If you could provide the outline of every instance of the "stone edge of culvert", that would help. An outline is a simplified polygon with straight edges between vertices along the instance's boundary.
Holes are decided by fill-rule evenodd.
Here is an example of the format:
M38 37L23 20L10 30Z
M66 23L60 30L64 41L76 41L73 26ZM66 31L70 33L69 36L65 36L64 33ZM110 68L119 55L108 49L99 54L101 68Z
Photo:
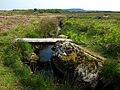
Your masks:
M61 44L60 43L57 47L56 45L56 53L55 57L57 57L57 60L53 59L51 61L54 66L54 69L55 67L57 71L58 69L57 73L59 71L60 74L63 74L66 76L67 74L69 77L69 73L70 75L74 75L70 77L74 77L74 80L77 81L83 82L86 83L92 87L90 88L95 88L96 84L97 86L98 81L97 81L99 77L100 72L101 74L101 69L103 68L104 62L106 59L104 57L98 56L94 54L93 54L82 47L76 44L69 42L65 42ZM72 49L71 50L70 52L74 52L75 54L72 55L74 59L74 55L77 54L81 53L81 55L86 59L82 61L84 62L80 61L81 60L83 59L79 59L79 61L74 63L75 64L77 65L73 65L73 67L72 67L73 69L70 69L68 68L70 67L71 67L72 64L71 63L70 64L71 60L66 60L64 61L62 57L64 57L64 59L68 59L67 57L71 56L69 55L71 54L67 53L67 50L70 50L66 47L70 46L68 47ZM67 70L68 69L71 70L72 71L74 69L73 74L70 74L72 73L68 71ZM90 68L92 68L94 69L90 71ZM65 64L68 65L69 67L67 67L65 65ZM85 63L89 62L88 63L88 64ZM64 75L60 75L62 76Z

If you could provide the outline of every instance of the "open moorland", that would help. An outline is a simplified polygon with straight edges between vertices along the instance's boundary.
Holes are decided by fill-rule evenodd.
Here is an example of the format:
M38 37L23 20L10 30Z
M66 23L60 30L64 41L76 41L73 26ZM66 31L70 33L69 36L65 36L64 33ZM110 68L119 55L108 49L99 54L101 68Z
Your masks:
M31 44L27 43L23 43L17 42L14 40L17 38L48 38L52 37L53 38L61 36L66 36L63 38L67 38L70 39L76 44L84 48L85 48L85 50L90 52L100 57L104 57L105 59L103 67L100 74L99 81L97 85L98 86L93 89L93 87L92 90L120 90L120 13L118 12L81 12L77 13L69 12L49 13L45 12L46 13L23 11L0 11L0 90L91 90L92 89L85 85L80 86L76 83L73 84L71 80L62 80L62 82L61 82L56 78L49 76L47 76L43 73L39 71L35 72L37 73L32 74L30 69L29 66L23 63L25 59L29 57L30 53L34 51ZM61 19L62 24L61 29L56 35L58 24ZM68 57L72 59L74 58L72 57Z

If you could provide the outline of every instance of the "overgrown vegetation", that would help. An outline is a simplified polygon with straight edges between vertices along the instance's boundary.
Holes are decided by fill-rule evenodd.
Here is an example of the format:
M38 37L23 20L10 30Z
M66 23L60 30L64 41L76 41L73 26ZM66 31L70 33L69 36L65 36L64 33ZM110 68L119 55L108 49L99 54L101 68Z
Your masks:
M22 44L24 43L19 44L14 41L15 37L36 37L36 34L32 33L34 32L34 28L31 26L32 27L21 25L20 25L14 30L13 30L6 32L1 32L0 35L0 43L1 62L4 64L1 67L4 69L0 71L3 72L0 74L0 78L2 74L3 73L5 77L0 79L0 87L2 90L7 89L7 90L20 89L27 90L25 89L34 90L32 89L39 90L37 89L44 90L54 90L52 84L53 82L51 77L46 77L42 74L41 73L33 75L30 75L30 72L27 66L24 65L21 60L22 60L24 56L26 56L31 52L33 51L31 45L30 45L26 43ZM28 34L28 30L30 31ZM7 71L7 73L5 72L3 71ZM23 33L20 33L21 32Z
M47 77L41 73L30 75L30 72L27 66L25 66L22 62L23 57L27 57L33 50L31 45L26 43L16 43L14 39L18 37L28 37L32 38L43 37L55 37L56 32L57 28L58 22L57 18L49 17L42 18L42 19L38 17L36 18L31 17L30 20L28 20L27 24L21 24L21 23L16 27L13 29L8 30L10 31L4 31L0 32L0 89L5 90L21 89L22 90L72 90L76 89L80 90L75 86L77 85L73 86L65 81L66 82L62 85L56 86L58 84L54 84L54 81L52 77ZM107 58L107 59L102 72L101 77L102 77L109 82L107 82L103 83L106 85L113 86L115 90L119 90L120 88L120 63L119 65L120 57L120 28L119 23L120 25L119 18L119 14L114 14L113 12L109 18L103 19L96 19L95 16L99 14L85 13L80 13L82 14L76 13L72 13L71 15L67 14L63 14L69 18L64 18L63 21L64 25L60 33L66 35L76 43L85 47L89 48L94 51L101 54L105 57ZM10 15L14 15L12 11ZM10 21L6 21L8 25ZM35 13L39 10L34 10Z
M62 31L61 29L61 33L66 35L70 38L76 43L83 46L84 47L91 48L91 50L96 51L94 52L101 53L104 57L108 58L107 59L102 72L102 78L106 78L104 79L108 81L106 82L103 84L114 87L117 90L119 90L120 88L120 84L117 82L120 82L120 73L119 69L120 67L119 62L120 56L119 58L120 50L120 30L119 21L114 19L95 19L87 18L89 19L82 18L84 19L78 18L67 18L69 19L64 19L64 27Z
M61 88L61 87L57 87L56 84L54 83L54 79L52 77L49 77L43 74L43 73L40 73L40 72L37 73L32 75L32 74L30 74L30 69L28 68L29 67L25 65L22 63L22 60L23 60L28 57L31 52L33 52L33 48L32 48L32 45L29 44L27 43L19 43L19 42L15 42L15 38L20 37L22 38L22 37L28 37L28 38L51 37L49 36L51 34L52 35L52 34L55 35L56 33L55 31L56 31L56 28L57 28L57 19L56 18L49 18L49 17L44 18L42 20L40 19L37 21L37 24L36 22L35 19L31 19L27 25L23 25L23 24L18 25L14 30L6 31L6 32L0 32L0 64L1 66L0 66L1 67L0 70L1 72L0 72L0 77L4 77L4 78L0 78L0 89L5 90L6 88L7 90L20 89L20 90L33 90L34 89L34 90L56 90L57 89L59 90L59 88ZM67 88L68 86L65 86ZM64 87L64 85L62 85Z
M38 25L37 28L38 26L37 30L36 30L39 35L39 36L44 37L55 37L56 35L57 28L58 24L58 21L56 17L44 17L46 18L42 18L40 21L39 23L38 21Z

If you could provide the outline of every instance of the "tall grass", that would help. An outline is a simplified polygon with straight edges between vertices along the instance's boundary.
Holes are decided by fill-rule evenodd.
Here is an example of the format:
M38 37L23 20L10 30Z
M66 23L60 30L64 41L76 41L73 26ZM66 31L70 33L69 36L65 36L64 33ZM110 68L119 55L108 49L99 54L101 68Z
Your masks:
M120 60L120 56L119 58L118 55L120 52L120 45L119 41L120 37L120 29L119 25L112 20L110 19L106 20L102 19L103 20L94 19L90 19L90 18L86 20L84 17L84 19L76 18L71 18L67 19L64 19L64 26L63 31L60 32L62 33L69 36L69 38L73 39L75 43L76 43L83 46L90 48L98 53L99 53L106 57L108 59L105 62L105 64L102 71L102 75L101 77L105 78L106 82L108 80L109 82L103 83L109 85L115 88L117 89L115 90L119 90L120 88L119 81L120 83L120 74L119 67L120 69L119 60L118 61L117 56ZM119 21L114 20L117 22ZM104 82L104 80L102 81Z
M27 90L68 90L81 89L68 82L63 82L63 84L58 86L56 86L56 81L54 84L54 81L52 77L46 77L44 74L40 73L32 75L30 75L30 72L27 66L24 65L21 60L25 58L29 55L29 53L33 52L33 49L31 45L27 43L17 43L13 40L18 37L28 37L32 38L43 37L54 37L56 33L58 21L57 18L51 17L45 17L47 18L38 19L36 24L36 20L31 20L29 24L27 25L20 24L18 27L13 30L8 31L4 32L0 32L0 89L5 90L12 90L16 89ZM108 85L113 85L116 90L120 90L120 84L119 86L120 80L120 65L118 64L118 60L116 60L116 55L120 52L118 51L120 50L115 50L115 55L113 55L114 50L111 50L112 54L108 53L109 50L110 52L110 48L108 48L104 47L108 44L113 44L117 45L118 49L119 49L120 43L120 31L119 22L110 19L106 20L99 20L87 18L87 21L84 17L83 19L77 18L70 18L64 20L64 26L60 33L62 33L69 36L69 38L73 39L77 44L83 45L90 48L94 50L98 50L99 53L101 53L108 58L108 59L105 64L102 73L102 77L106 80L111 81ZM89 17L89 15L86 16ZM119 56L118 59L120 58Z
M57 18L53 17L44 17L46 18L42 18L42 19L38 21L38 29L36 30L39 35L39 36L44 37L55 37L55 36L57 29L58 22Z
M108 87L109 86L115 89L115 90L119 90L120 88L120 83L119 85L120 81L120 69L119 71L120 67L117 62L113 59L114 60L107 60L105 63L104 67L103 67L101 75L103 79L104 87Z
M2 82L6 84L2 86L0 86L0 89L7 89L12 90L16 89L27 90L56 90L56 89L60 90L63 88L68 88L69 90L69 85L63 84L62 87L56 86L55 82L54 84L54 80L52 77L48 77L41 73L39 73L32 75L30 73L28 66L25 65L21 62L26 58L27 58L30 53L34 51L33 50L32 45L31 45L27 43L15 42L15 38L20 37L18 38L27 37L31 38L42 37L54 37L55 33L56 35L57 25L57 18L51 18L45 17L47 18L43 18L41 21L37 21L40 23L34 24L34 20L31 20L30 23L31 24L25 25L20 24L18 27L13 30L12 30L5 32L0 33L0 54L1 60L3 63L3 67L1 68L8 68L8 70L4 70L9 73L4 73L5 75L5 81ZM1 82L0 85L2 85ZM0 75L1 76L1 73ZM7 75L8 74L10 75ZM1 81L1 78L0 79Z
M53 83L53 79L51 77L47 77L41 73L40 74L30 75L30 72L28 67L23 64L21 60L24 58L22 57L27 57L27 55L31 52L33 52L33 49L30 44L24 43L16 43L15 40L16 37L36 37L36 33L35 36L33 32L35 32L33 28L37 28L33 26L31 26L20 25L14 30L13 30L5 32L0 33L0 60L3 64L2 68L6 70L3 70L9 73L3 73L5 74L4 81L1 81L6 85L2 85L2 83L0 83L0 89L13 90L19 88L17 89L28 90L54 90ZM0 72L0 77L2 76ZM27 32L30 31L29 33ZM0 71L2 71L1 69ZM20 33L21 32L23 33ZM9 69L6 69L7 68ZM1 80L1 77L0 79Z

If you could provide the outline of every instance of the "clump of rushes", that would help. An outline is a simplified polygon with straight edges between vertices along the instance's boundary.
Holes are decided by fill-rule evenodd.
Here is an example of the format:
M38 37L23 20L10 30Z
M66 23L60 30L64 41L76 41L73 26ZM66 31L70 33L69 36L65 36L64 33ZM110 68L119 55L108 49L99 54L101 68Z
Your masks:
M57 18L53 17L47 17L43 18L39 21L38 26L37 32L39 33L39 36L44 37L54 37L56 33L58 24L58 22Z

